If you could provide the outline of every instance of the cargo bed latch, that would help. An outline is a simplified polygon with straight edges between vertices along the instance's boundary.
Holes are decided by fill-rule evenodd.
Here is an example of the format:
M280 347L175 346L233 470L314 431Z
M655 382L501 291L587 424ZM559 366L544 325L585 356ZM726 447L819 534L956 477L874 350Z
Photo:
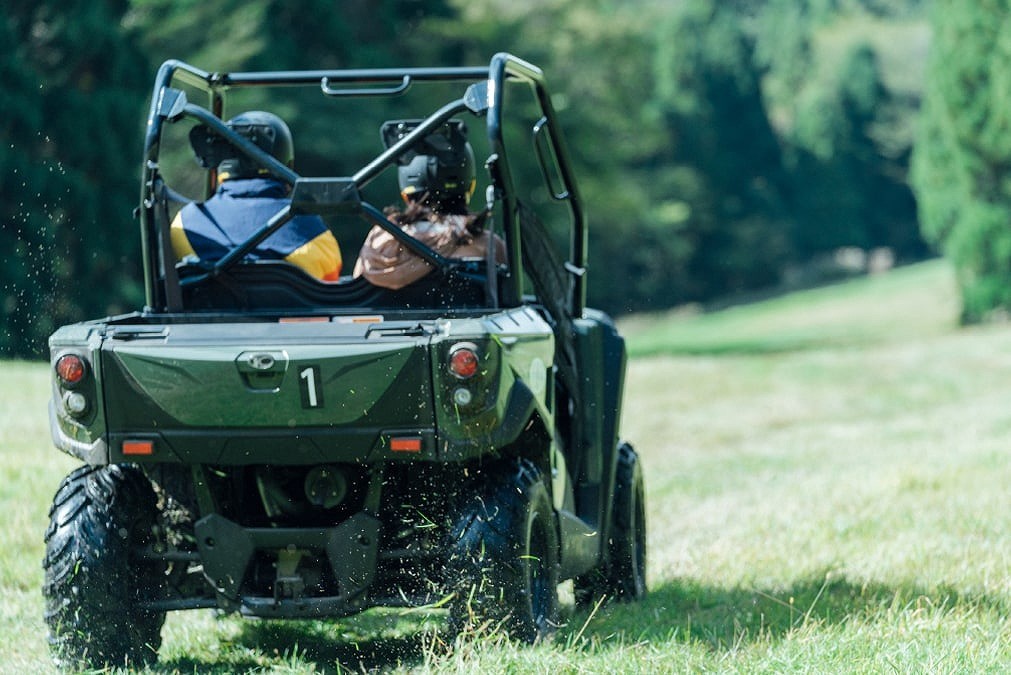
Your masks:
M286 352L279 350L271 351L249 351L239 354L235 361L238 370L248 388L258 391L273 391L279 388L288 367L288 356Z

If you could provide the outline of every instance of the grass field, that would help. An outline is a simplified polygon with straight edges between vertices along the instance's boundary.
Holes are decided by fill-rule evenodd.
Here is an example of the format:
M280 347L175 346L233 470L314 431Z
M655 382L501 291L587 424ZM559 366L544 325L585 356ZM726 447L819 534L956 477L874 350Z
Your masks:
M336 672L365 669L432 672L1005 672L1011 669L1011 505L1008 442L1011 426L1011 326L958 329L952 275L943 262L930 262L874 277L709 314L637 317L622 324L632 348L623 431L643 455L647 488L650 596L640 604L605 607L590 616L567 607L565 624L552 644L520 649L491 636L465 641L449 651L441 642L437 615L377 610L333 623L246 622L205 612L170 615L157 672ZM50 496L74 462L51 449L46 424L47 372L41 364L0 363L8 385L0 394L0 557L0 671L50 672L41 617L41 542Z

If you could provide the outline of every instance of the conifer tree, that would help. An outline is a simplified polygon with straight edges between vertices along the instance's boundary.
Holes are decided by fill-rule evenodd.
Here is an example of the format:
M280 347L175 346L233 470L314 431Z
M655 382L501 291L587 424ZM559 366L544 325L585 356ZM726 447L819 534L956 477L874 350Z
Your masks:
M0 67L4 114L0 120L0 170L5 196L0 202L0 245L6 253L0 266L0 301L3 305L0 350L20 357L44 353L46 336L59 323L138 307L143 300L139 284L137 238L131 212L136 204L143 102L147 89L147 65L119 24L127 2L72 0L42 0L9 3L0 26Z
M1011 11L1008 0L980 0L973 2L937 0L933 16L934 39L929 67L921 129L914 158L914 184L919 200L923 233L954 263L962 295L962 321L968 323L981 321L996 313L1011 312L1011 119L1011 45L1008 41Z

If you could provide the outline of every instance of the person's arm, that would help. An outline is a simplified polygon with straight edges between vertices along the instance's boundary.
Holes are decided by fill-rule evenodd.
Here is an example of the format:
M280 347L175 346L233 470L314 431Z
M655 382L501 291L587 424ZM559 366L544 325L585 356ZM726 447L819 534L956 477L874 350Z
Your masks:
M361 249L355 269L355 276L361 276L374 285L395 290L405 287L430 273L433 268L429 263L401 245L399 241L382 228L376 226L370 232ZM427 222L410 224L403 226L404 232L432 247L431 232Z
M327 229L286 256L285 260L298 266L316 278L328 282L335 282L339 280L342 267L342 257L338 243L331 230Z

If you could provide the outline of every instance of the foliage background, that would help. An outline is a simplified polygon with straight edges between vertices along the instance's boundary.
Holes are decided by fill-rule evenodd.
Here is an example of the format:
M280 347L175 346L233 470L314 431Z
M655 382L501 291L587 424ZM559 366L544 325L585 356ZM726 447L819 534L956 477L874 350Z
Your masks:
M658 309L790 284L821 281L832 266L819 264L841 247L889 248L900 262L919 259L931 253L921 237L908 173L930 33L924 0L627 0L518 0L465 3L460 0L392 0L370 1L193 0L12 1L0 13L0 221L0 354L39 356L54 325L137 308L143 304L135 221L143 123L154 70L166 58L180 58L208 70L236 70L484 64L496 51L510 51L543 67L554 92L591 217L590 302L615 314ZM295 120L300 167L309 173L338 156L351 167L375 154L375 139L340 134L340 120L315 118L310 110Z

